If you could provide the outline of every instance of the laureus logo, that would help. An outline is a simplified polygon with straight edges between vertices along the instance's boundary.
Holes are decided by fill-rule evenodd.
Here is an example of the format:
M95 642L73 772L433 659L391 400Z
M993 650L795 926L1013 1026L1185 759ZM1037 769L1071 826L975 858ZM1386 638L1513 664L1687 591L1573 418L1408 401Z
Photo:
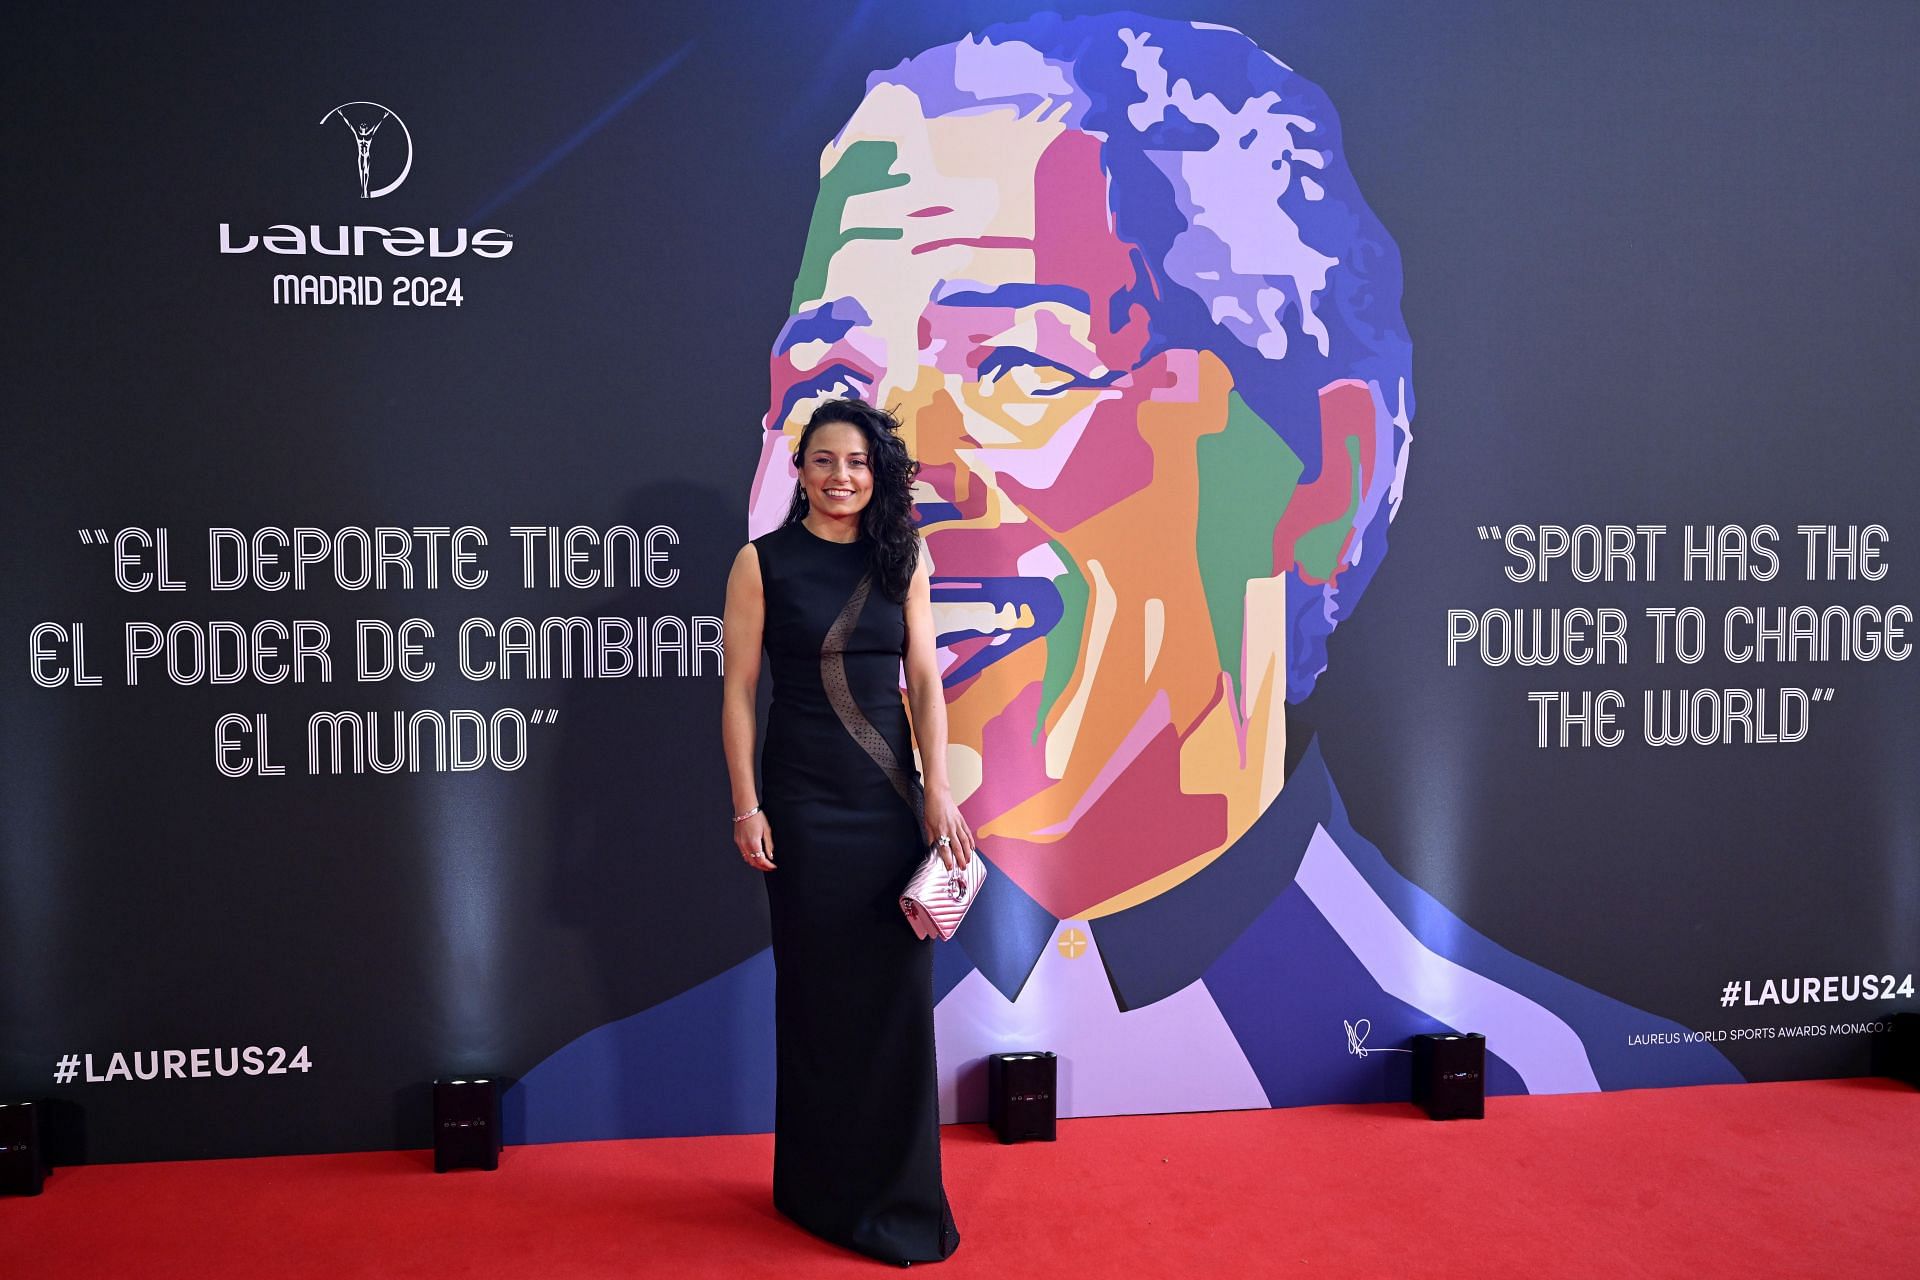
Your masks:
M337 117L352 135L361 197L368 199L385 196L397 189L407 178L413 157L411 137L403 120L381 104L363 101L351 101L335 107L324 115L320 123L326 124ZM390 123L402 143L405 153L397 176L383 186L370 188L373 149L376 138ZM383 153L389 152L395 132L389 131L386 135L390 142L382 144Z
M349 225L344 219L332 224L282 222L236 236L228 222L218 224L218 251L223 255L245 255L261 250L274 255L356 258L382 253L399 259L424 255L430 259L457 258L468 254L487 259L505 258L515 248L512 234L496 228L436 227ZM411 134L401 117L382 104L359 100L342 103L325 113L319 122L330 129L336 117L352 138L357 178L362 198L371 199L391 194L406 181L414 158ZM421 276L394 277L393 305L461 305L459 279ZM276 276L275 291L314 288L326 296L318 281L335 281L336 276ZM370 285L358 285L359 277L337 277L357 285L362 299L380 282L369 276ZM413 300L417 290L425 290L418 301ZM391 173L391 181L374 185Z

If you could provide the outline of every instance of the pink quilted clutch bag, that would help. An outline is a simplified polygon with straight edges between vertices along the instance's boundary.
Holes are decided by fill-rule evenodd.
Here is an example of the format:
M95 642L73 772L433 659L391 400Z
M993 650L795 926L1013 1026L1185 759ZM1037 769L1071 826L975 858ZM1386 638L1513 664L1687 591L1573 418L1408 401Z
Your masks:
M978 894L986 877L986 864L976 851L965 867L948 870L935 848L930 848L925 859L916 870L900 897L900 906L914 932L922 938L946 940L951 938Z

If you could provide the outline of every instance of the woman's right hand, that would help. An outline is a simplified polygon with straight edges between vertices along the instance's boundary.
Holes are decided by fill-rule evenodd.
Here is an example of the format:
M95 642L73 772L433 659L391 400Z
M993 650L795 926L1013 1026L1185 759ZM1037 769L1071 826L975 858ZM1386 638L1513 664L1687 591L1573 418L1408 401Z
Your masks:
M773 843L770 827L764 813L757 813L734 824L734 838L737 849L748 865L764 872L776 869L772 859Z

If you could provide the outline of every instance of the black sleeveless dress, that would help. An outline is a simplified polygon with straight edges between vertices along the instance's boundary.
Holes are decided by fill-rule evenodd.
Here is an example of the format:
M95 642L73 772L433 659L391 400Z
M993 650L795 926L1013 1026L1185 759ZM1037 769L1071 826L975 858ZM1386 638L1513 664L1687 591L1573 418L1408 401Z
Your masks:
M933 1009L932 942L917 938L898 907L898 896L924 852L920 823L921 789L899 677L906 639L905 614L868 577L869 540L833 543L796 522L757 538L773 696L762 758L762 803L773 837L775 870L763 874L769 898L776 977L777 1072L773 1196L777 1209L819 1236L876 1258L902 1263L944 1260L960 1242L941 1179Z

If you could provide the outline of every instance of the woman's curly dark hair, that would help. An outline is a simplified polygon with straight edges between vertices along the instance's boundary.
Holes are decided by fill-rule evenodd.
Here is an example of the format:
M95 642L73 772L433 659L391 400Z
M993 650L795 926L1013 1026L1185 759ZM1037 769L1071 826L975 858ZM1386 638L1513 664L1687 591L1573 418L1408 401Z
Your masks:
M865 437L872 482L871 497L861 513L861 532L870 542L870 569L873 581L892 602L903 603L920 554L920 539L915 520L910 484L920 469L899 434L901 423L891 412L851 398L826 401L813 411L794 448L795 469L801 469L810 438L818 428L829 423L844 422L856 426ZM782 527L801 521L810 509L803 480L796 479L793 497Z

